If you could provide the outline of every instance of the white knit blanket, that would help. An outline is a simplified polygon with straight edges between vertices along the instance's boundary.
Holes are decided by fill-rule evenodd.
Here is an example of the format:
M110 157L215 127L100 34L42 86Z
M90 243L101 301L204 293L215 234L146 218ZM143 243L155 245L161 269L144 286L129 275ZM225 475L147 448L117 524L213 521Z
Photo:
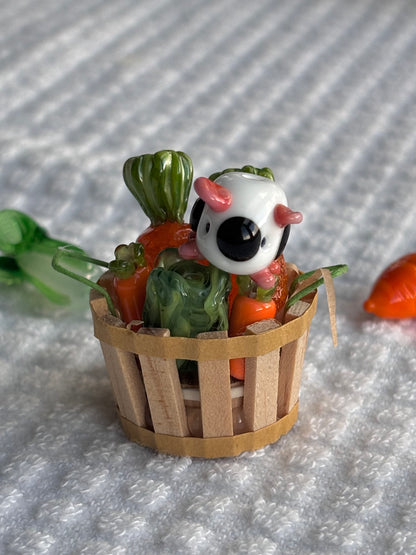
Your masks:
M120 428L99 344L94 337L87 303L71 311L55 308L30 287L0 285L0 553L9 554L287 554L411 554L416 552L415 398L416 320L384 321L363 312L362 305L380 271L397 257L415 250L416 118L416 4L410 0L314 0L211 0L100 0L16 0L0 4L0 208L14 208L28 213L54 236L76 243L95 256L109 261L117 244L133 241L149 223L121 179L123 161L133 155L167 148L186 151L194 161L196 177L243 164L271 167L284 187L292 207L303 212L305 222L293 228L285 256L305 270L347 262L351 271L335 281L339 346L333 349L325 297L322 293L311 329L302 380L298 422L289 434L271 446L230 459L198 460L162 455L128 441Z

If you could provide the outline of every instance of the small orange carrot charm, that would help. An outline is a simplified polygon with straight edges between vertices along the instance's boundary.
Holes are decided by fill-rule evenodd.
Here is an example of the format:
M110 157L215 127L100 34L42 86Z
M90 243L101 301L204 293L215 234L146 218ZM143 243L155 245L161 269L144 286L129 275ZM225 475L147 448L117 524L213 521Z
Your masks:
M244 334L246 329L249 325L264 319L274 318L276 314L276 302L272 299L266 300L260 300L256 298L252 298L243 294L238 294L234 300L229 321L229 336L232 337ZM232 377L243 381L245 377L245 358L230 359L230 373Z
M130 243L129 245L121 244L115 250L116 259L109 263L109 269L114 273L113 284L113 289L116 295L121 315L122 320L126 323L136 320L141 320L145 298L146 288L146 283L150 273L150 269L146 264L144 253L144 249L141 243Z
M384 270L375 283L369 298L365 301L363 306L366 311L374 314L382 318L390 318L395 319L416 317L416 253L412 253L404 256L394 262Z

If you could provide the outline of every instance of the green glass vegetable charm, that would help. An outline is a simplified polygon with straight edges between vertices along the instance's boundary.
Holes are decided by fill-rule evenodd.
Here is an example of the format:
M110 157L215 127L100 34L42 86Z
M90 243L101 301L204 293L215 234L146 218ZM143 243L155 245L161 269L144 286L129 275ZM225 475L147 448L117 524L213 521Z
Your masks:
M231 287L231 280L229 274L211 265L202 265L195 261L189 261L178 258L176 249L168 249L161 254L158 260L160 266L152 270L147 282L145 302L143 312L144 327L156 327L169 329L172 336L193 337L202 332L228 330L228 298ZM182 379L185 375L195 377L196 365L191 361L178 360L178 366Z
M0 257L0 282L8 285L26 282L31 283L51 301L60 305L68 305L74 300L84 296L84 289L72 280L59 274L53 269L51 264L53 256L59 247L66 246L82 255L82 250L63 241L53 238L29 216L16 210L5 209L0 211L0 250L5 256ZM79 259L73 259L70 264L74 271L91 276L92 272L92 265Z
M198 333L210 331L228 330L228 297L231 287L230 275L211 265L202 265L195 261L176 259L172 256L171 251L176 249L167 249L165 257L163 252L159 259L160 266L152 270L147 282L146 297L143 312L144 327L155 327L168 328L172 336L195 337Z

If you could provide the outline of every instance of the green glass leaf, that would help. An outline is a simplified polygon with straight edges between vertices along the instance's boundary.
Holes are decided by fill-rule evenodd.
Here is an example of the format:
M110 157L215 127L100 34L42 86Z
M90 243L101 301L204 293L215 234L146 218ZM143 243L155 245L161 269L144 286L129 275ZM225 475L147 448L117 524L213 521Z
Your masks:
M219 172L214 173L208 178L212 181L214 181L221 175L232 172L240 172L249 173L261 176L274 181L274 177L273 173L271 169L267 167L261 168L257 168L250 165L246 165L241 168L228 168L223 170Z
M29 216L16 210L6 209L0 211L0 251L10 256L15 256L31 247L33 243L37 243L47 237L46 231L42 228Z
M298 301L302 299L302 298L315 290L324 283L324 279L320 278L315 281L311 284L303 289L302 289L295 294L293 294L298 284L301 283L313 275L317 270L313 270L308 272L301 274L294 279L291 285L289 292L289 298L286 304L286 310L292 306ZM348 266L344 264L335 265L322 268L330 271L332 278L340 276L348 271Z
M38 289L52 302L60 305L79 304L84 297L85 288L72 279L57 272L52 266L52 260L55 254L60 248L64 247L71 251L72 255L67 273L81 275L88 280L94 276L93 264L97 264L109 267L107 263L87 257L82 249L63 241L50 237L47 233L33 218L17 210L5 209L0 212L0 248L7 256L0 258L0 282L8 284L21 283L25 281L32 284Z
M152 154L146 154L130 158L125 163L123 169L123 178L128 188L139 203L141 207L150 220L153 227L167 220L172 221L183 222L193 177L193 166L190 157L182 151L163 150Z
M236 279L238 286L238 290L239 294L252 298L262 302L268 302L272 299L277 287L279 282L279 278L277 278L275 283L272 288L266 289L259 287L256 283L250 276L246 275L238 275Z
M126 279L132 276L136 269L134 262L128 260L120 259L120 258L114 260L109 263L109 270L114 273L115 276L122 279Z
M90 257L71 245L64 246L57 249L53 257L51 265L56 272L63 274L62 278L71 282L72 280L78 285L80 284L85 285L97 291L106 298L107 303L110 313L114 316L116 316L115 308L108 291L86 275L76 272L80 270L80 262L81 264L81 270L86 261L89 264L95 264L108 267L107 263Z
M180 256L177 248L169 247L171 248L164 249L158 256L156 260L156 266L161 267L167 269L171 268L175 264L183 260Z
M43 282L36 277L25 272L18 264L14 258L8 257L0 257L0 282L8 285L19 284L25 282L30 283L34 286L46 297L55 304L64 305L68 305L70 302L70 297L67 295L56 290Z
M128 244L121 244L117 246L114 252L115 258L117 261L121 260L133 263L135 267L142 266L146 266L146 260L144 254L144 249L143 245L139 242L132 242Z
M7 285L13 285L11 284L21 283L25 281L25 275L23 271L19 267L14 258L10 257L0 257L0 283L3 283Z

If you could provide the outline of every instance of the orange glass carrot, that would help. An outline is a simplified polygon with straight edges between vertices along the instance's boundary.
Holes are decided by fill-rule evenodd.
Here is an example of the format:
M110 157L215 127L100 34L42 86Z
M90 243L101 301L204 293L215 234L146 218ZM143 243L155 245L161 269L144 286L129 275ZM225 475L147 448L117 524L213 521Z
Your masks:
M276 304L276 313L282 310L286 302L288 294L288 271L284 255L282 254L269 265L271 272L277 277L272 297ZM235 274L231 274L232 288L228 299L229 305L229 315L231 313L234 300L239 293L239 286L237 277Z
M233 287L229 297L230 311L229 336L243 335L247 327L251 324L264 319L275 318L285 305L288 294L288 272L284 256L280 255L269 267L271 271L276 277L275 285L271 289L265 290L258 287L254 281L248 276L232 276ZM233 377L244 381L245 373L245 360L242 358L230 360L230 372Z
M130 277L125 278L115 277L114 280L115 289L118 299L118 304L122 320L127 323L128 323L134 320L141 320L145 297L146 285L150 270L148 267L138 267Z
M276 304L274 300L264 301L249 297L243 294L238 294L234 300L229 323L229 335L234 336L243 335L247 327L251 324L264 319L274 318L276 313ZM239 380L244 380L245 374L245 358L230 359L230 375Z
M390 318L394 319L416 317L416 253L411 253L402 257L394 262L385 269L376 281L369 297L364 303L364 309L369 312L383 318Z
M160 252L169 247L178 247L187 241L191 230L190 225L183 222L193 177L193 166L190 157L182 152L170 150L163 150L153 154L146 154L129 158L125 163L123 169L123 177L126 184L150 220L150 225L136 240L143 244L146 260L152 268Z
M149 226L136 240L143 245L145 253L145 257L148 264L154 266L157 256L165 249L171 247L177 248L184 243L188 241L191 229L188 223L181 223L174 221L166 221L160 224Z
M109 269L114 275L113 284L118 306L122 320L127 323L136 320L141 320L145 297L147 280L150 273L150 268L146 265L143 246L138 243L130 243L130 245L120 245L116 248L115 253L116 259L109 264Z

